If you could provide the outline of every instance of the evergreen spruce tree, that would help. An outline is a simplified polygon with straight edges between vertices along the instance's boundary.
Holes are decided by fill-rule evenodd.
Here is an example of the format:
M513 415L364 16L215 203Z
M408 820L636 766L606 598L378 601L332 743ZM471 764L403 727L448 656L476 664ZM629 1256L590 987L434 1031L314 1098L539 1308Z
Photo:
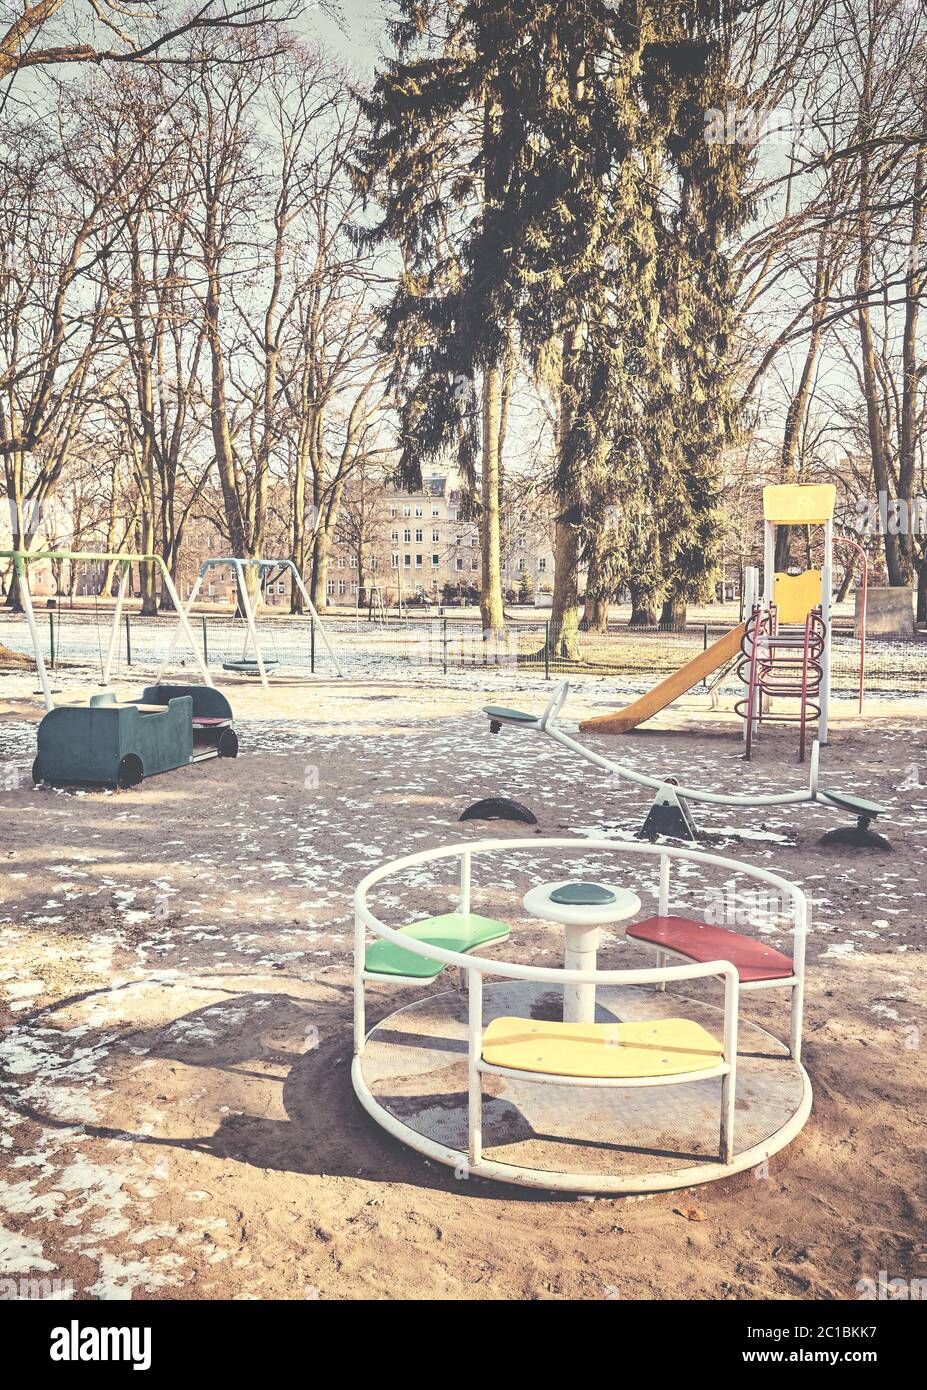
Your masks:
M753 153L749 146L706 139L706 114L743 100L731 80L731 42L738 7L721 5L677 12L670 45L662 56L658 50L643 70L642 96L664 132L662 141L671 177L661 223L660 318L664 326L658 390L653 395L646 447L653 463L663 597L663 623L684 623L686 602L705 601L711 594L721 549L720 501L722 449L736 437L737 421L732 389L732 347L735 291L725 241L753 212L743 192ZM679 69L679 54L686 55L683 73Z
M697 0L683 12L667 0L397 0L396 51L364 104L371 131L358 160L358 180L382 202L383 217L370 235L399 244L404 268L384 321L402 407L402 475L409 484L420 479L422 466L456 448L465 473L480 457L485 551L489 508L498 504L500 375L513 340L532 370L558 363L554 656L577 655L577 570L582 557L591 562L598 598L640 573L648 603L660 593L672 609L707 592L714 567L719 450L733 428L727 345L731 291L723 238L747 212L739 195L745 156L740 147L707 144L704 113L730 97L725 78L735 5ZM602 515L622 518L603 535Z

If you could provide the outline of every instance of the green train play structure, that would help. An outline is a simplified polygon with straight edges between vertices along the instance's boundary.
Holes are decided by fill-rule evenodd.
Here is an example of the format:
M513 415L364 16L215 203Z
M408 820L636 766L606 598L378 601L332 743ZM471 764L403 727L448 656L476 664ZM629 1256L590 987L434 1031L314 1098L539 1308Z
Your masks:
M208 669L199 653L170 574L159 555L71 551L0 551L0 557L12 560L33 645L37 672L47 712L38 728L37 749L32 772L34 782L127 788L138 785L144 778L212 758L237 756L238 746L230 703L213 685ZM116 650L122 609L132 563L153 563L179 616L204 685L157 683L146 687L136 699L120 700L107 689L80 703L56 704L43 655L28 582L28 565L39 561L104 563L115 562L120 573L111 630L102 673L102 685L108 686Z

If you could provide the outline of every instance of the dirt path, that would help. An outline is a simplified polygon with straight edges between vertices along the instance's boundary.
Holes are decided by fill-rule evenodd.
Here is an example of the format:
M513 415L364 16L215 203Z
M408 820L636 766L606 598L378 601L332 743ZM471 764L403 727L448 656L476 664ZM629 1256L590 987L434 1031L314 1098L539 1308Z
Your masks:
M556 747L534 736L489 738L473 692L321 685L277 692L270 706L251 690L240 695L242 758L156 778L132 793L79 795L30 787L33 731L20 678L9 678L0 730L3 848L0 852L0 1277L70 1280L78 1297L855 1298L861 1278L924 1276L923 1031L927 826L926 726L899 712L872 732L857 723L839 728L825 758L829 783L891 803L894 855L824 853L814 841L839 820L822 808L785 809L743 824L721 807L698 815L725 853L777 868L802 882L813 897L804 1059L816 1094L811 1120L798 1140L760 1174L652 1199L549 1200L455 1177L393 1143L362 1114L350 1090L351 890L367 868L401 852L486 834L486 826L456 824L465 804L496 791L518 796L537 811L543 832L635 827L646 809L646 794L570 766ZM702 785L802 786L791 733L769 740L747 770L731 725L722 720L700 735L664 731L617 742L646 771L681 767ZM524 960L557 948L556 929L522 919L515 873L479 887L479 901L513 920L512 954ZM749 1013L783 1033L784 1000L752 995ZM616 941L599 955L605 967L650 963L651 955ZM414 995L402 990L372 994L372 1020ZM526 857L518 873L537 876L545 861ZM677 1213L694 1202L707 1216L696 1223ZM544 698L541 684L520 701Z

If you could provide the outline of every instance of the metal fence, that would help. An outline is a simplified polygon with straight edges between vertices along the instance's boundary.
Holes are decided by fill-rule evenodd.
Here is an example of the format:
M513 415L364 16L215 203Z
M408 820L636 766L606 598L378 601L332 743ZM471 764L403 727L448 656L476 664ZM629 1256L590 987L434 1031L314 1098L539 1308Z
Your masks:
M552 679L565 675L608 676L632 689L644 690L702 652L726 630L723 624L692 624L676 628L641 628L611 623L607 632L575 632L568 657L562 656L558 630L550 621L510 623L502 636L484 634L478 622L442 616L373 622L363 615L324 618L325 631L349 678L400 679L405 674L424 669L447 674L473 668ZM280 675L333 675L334 667L311 619L262 613L257 625L265 656ZM66 673L70 668L101 669L107 641L108 615L76 611L49 614L40 620L46 660ZM867 644L866 689L874 696L927 695L927 636L909 640L870 639ZM167 649L177 621L169 615L146 619L132 613L124 620L114 678L153 673ZM194 618L197 645L217 672L244 653L246 631L243 621L230 615L211 614ZM851 696L858 687L859 644L848 630L837 630L833 639L832 690L839 696ZM32 653L25 622L6 617L0 624L0 640L15 650ZM177 661L190 667L192 658L182 642L177 647ZM730 675L723 689L737 689L737 674Z

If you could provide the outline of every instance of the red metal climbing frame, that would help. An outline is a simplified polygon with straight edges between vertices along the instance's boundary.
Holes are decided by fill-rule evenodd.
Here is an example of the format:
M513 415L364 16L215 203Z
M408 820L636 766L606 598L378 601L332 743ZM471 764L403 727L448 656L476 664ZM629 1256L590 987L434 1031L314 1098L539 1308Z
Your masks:
M823 676L822 656L827 638L826 626L819 607L809 613L803 626L779 627L776 606L772 604L767 612L757 604L748 620L741 646L742 655L738 665L738 674L747 686L747 695L736 704L737 711L746 721L745 758L750 759L755 727L764 722L798 723L800 732L799 761L804 761L808 722L820 716L820 693ZM773 698L799 701L797 709L772 712L767 702Z

